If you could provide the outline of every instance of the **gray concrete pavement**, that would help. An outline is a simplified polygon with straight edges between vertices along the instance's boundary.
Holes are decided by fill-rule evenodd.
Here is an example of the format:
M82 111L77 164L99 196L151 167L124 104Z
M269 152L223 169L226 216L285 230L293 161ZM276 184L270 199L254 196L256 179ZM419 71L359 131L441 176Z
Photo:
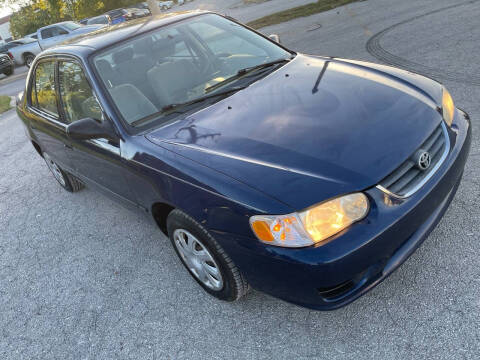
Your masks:
M278 32L286 45L303 52L333 55L379 62L383 52L374 46L373 55L367 51L366 44L374 35L395 25L379 38L380 49L392 54L405 67L423 66L435 71L451 92L458 105L472 115L474 135L471 153L459 191L444 218L419 250L387 280L367 295L345 308L329 313L314 312L291 305L254 291L246 299L234 304L219 302L205 294L183 269L168 241L149 221L88 189L75 195L64 192L56 183L34 150L25 140L22 128L13 110L0 117L0 298L0 359L203 359L208 358L265 359L478 359L480 352L480 272L479 268L480 194L479 144L480 88L475 82L479 67L477 44L480 1L414 0L397 1L369 0L328 12L263 29L265 33ZM438 70L446 70L446 81ZM457 6L431 13L452 5Z
M4 84L0 81L0 95L16 96L19 92L23 91L25 87L25 76L27 75L22 75L14 80Z
M248 22L270 14L276 12L311 3L317 0L273 0L245 5L244 0L197 0L178 7L174 7L172 11L188 10L197 9L216 11L233 17L243 22Z
M25 79L29 69L25 66L15 68L14 74L10 76L0 75L0 95L16 96L20 91L23 91L25 83Z

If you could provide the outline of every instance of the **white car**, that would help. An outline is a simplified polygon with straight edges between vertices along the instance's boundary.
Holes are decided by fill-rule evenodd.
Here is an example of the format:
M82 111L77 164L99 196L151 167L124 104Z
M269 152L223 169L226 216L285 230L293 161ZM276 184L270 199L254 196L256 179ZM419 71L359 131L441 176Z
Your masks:
M163 11L167 10L173 7L174 3L173 1L158 1L159 8Z

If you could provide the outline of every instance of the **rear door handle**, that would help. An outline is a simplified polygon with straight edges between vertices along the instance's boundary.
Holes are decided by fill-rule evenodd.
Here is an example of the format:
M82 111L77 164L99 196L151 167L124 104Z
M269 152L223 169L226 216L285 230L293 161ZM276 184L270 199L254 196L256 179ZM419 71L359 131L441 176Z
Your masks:
M73 150L73 147L71 145L64 143L64 147L68 149Z

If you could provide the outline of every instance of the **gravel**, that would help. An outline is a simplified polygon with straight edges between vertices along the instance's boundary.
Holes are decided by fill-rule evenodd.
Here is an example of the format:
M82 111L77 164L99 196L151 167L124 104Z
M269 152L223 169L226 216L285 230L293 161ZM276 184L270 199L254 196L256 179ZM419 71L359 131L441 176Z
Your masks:
M238 303L222 303L205 294L182 267L168 241L149 220L88 189L76 194L65 193L57 184L27 140L14 110L0 116L0 350L1 359L252 359L311 359L318 358L359 359L477 359L480 352L480 287L479 252L480 208L477 200L480 194L479 144L480 89L474 81L466 82L465 76L475 79L479 74L478 50L480 1L410 0L402 1L368 0L320 14L263 29L265 33L279 33L286 45L303 52L332 55L381 62L381 53L367 51L366 44L371 37L390 27L396 25L381 36L377 44L407 68L420 64L434 70L449 89L458 105L472 115L474 136L471 153L459 191L444 218L419 250L384 283L346 308L331 312L315 312L294 306L255 291ZM429 15L419 16L453 4L459 5ZM255 6L249 6L236 11L255 12ZM439 70L449 75L445 80Z

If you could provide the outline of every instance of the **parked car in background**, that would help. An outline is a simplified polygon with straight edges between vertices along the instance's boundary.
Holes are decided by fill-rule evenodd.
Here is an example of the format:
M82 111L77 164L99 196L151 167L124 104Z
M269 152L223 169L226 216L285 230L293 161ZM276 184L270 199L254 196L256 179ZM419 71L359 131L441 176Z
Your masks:
M14 61L15 65L20 66L25 65L28 67L30 66L35 56L41 52L41 49L39 45L37 40L30 37L25 37L25 38L14 41L16 44L16 46L11 48L10 51L13 56Z
M163 11L165 11L172 8L174 4L174 2L172 1L158 1L159 8Z
M103 14L105 15L101 15L87 19L85 25L99 24L108 25L112 25L112 21L109 15Z
M141 8L127 8L126 10L130 13L132 14L131 19L135 19L145 17L151 15L151 13L149 10Z
M27 78L26 89L17 100L17 112L25 127L27 136L62 188L73 193L86 184L151 217L169 238L183 266L208 293L222 300L238 300L252 287L301 306L327 311L349 304L384 280L416 250L442 217L459 187L469 151L472 135L470 118L464 111L457 109L447 89L435 80L390 66L326 56L312 56L298 53L241 24L214 13L194 11L129 23L119 31L104 31L46 51L36 58ZM462 223L451 220L449 226L461 228Z
M12 48L21 45L13 41L11 42L4 43L0 45L0 53L8 53Z
M29 38L36 39L38 38L37 33L32 33L27 35L26 34L25 38Z
M0 74L4 74L7 76L13 75L14 71L14 63L12 59L9 55L4 53L0 53Z
M37 30L38 42L42 51L53 46L61 43L71 38L94 31L106 25L84 25L71 21L64 22L58 23L43 27Z
M120 8L118 9L110 10L104 14L107 15L111 18L111 23L112 25L142 17L150 15L150 11L146 11L145 9L127 8Z
M139 2L141 3L137 3L133 5L132 4L132 8L144 9L149 11L151 13L150 9L147 2Z

